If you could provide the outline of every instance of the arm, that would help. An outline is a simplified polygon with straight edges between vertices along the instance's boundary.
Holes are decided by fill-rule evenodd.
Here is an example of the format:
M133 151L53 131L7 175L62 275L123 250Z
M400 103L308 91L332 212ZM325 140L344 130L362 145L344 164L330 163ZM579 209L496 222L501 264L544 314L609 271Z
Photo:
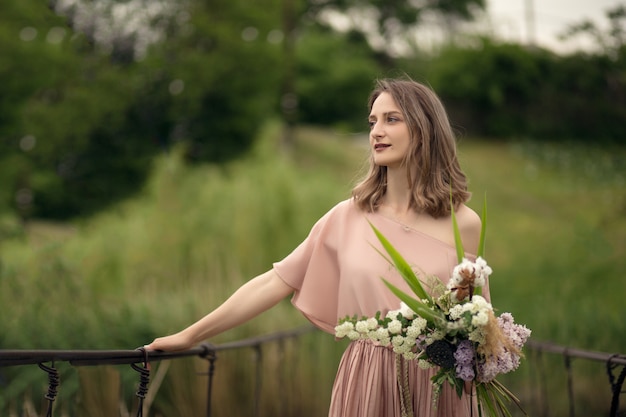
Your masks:
M288 285L272 270L271 270L249 281L241 287L230 297L216 309L188 327L177 333L164 337L158 338L144 348L151 350L163 350L168 351L189 349L199 342L237 326L255 317L275 305L295 290Z

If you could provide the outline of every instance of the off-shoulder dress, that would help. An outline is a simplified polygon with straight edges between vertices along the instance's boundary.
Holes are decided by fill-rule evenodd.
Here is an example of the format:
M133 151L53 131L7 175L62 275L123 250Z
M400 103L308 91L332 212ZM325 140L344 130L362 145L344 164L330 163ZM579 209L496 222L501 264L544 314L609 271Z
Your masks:
M456 249L451 245L376 213L367 213L359 209L352 200L345 200L336 205L315 224L306 239L289 255L274 265L274 270L287 284L295 289L292 303L318 328L332 334L339 319L348 316L372 316L378 311L383 312L400 308L400 300L383 284L382 277L407 292L411 291L399 274L382 255L383 250L371 227L370 222L382 233L411 265L420 277L437 276L445 283L457 262ZM436 373L434 369L424 370L419 368L416 361L399 360L391 349L365 341L357 341L349 344L341 359L332 391L329 417L401 417L409 411L416 417L463 417L477 414L470 395L459 397L454 389L445 384L438 400L433 404L433 389L430 378ZM403 399L402 394L407 386L409 395ZM482 293L488 297L488 287ZM402 376L409 382L402 383Z

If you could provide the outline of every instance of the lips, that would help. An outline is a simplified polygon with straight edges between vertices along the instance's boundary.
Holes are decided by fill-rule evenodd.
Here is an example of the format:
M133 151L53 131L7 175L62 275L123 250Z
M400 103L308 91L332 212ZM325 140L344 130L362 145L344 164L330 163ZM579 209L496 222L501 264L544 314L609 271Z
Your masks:
M376 143L374 147L375 150L379 150L384 149L391 146L392 145L380 143Z

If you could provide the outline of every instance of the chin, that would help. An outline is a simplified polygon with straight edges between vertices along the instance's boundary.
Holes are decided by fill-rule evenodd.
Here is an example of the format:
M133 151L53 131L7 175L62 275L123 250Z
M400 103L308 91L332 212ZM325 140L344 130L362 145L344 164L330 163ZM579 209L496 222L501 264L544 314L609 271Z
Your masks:
M399 162L386 160L381 158L382 159L374 159L374 165L382 167L392 168L401 166Z

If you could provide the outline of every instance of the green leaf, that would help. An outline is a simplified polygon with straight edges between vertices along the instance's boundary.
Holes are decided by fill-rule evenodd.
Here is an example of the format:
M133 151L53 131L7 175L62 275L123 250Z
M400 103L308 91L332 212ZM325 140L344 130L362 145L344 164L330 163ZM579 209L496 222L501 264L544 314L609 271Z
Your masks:
M402 301L417 314L422 317L431 325L437 320L443 320L443 317L437 314L431 309L425 305L422 301L418 300L407 294L383 278L384 282L391 291Z
M370 223L370 225L384 248L390 256L392 262L400 274L407 283L415 295L421 300L427 300L432 303L432 299L430 296L423 288L415 273L407 262L376 227Z
M464 388L464 382L462 379L458 378L454 378L454 384L458 397L461 398L463 394Z
M454 208L452 200L452 195L451 197L451 217L452 219L456 250L457 254L457 259L458 263L461 263L464 257L464 251L462 241Z
M487 216L487 199L485 194L482 211L481 218L481 231L477 253L477 256L484 257L485 241L486 232Z

